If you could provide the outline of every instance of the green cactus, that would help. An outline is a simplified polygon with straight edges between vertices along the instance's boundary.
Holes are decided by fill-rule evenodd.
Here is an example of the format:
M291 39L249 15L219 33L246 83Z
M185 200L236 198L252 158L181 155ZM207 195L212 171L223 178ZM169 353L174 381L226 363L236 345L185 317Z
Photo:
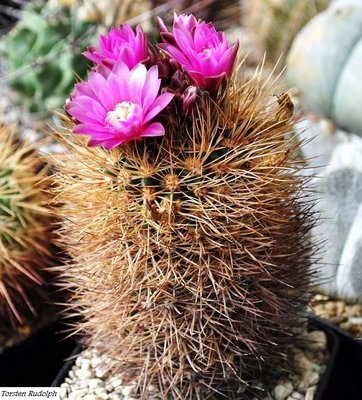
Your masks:
M0 127L0 344L5 336L14 329L18 329L28 325L35 319L41 319L42 310L49 305L49 293L46 289L49 285L49 273L45 270L54 263L51 250L54 246L51 239L51 234L54 221L46 207L49 201L49 197L44 191L50 183L48 176L48 169L38 157L35 151L37 143L32 144L24 143L14 140L15 132L5 127Z
M7 76L11 87L17 95L16 103L27 106L31 112L45 112L63 105L64 99L69 95L77 76L86 77L87 63L80 53L85 49L85 42L89 43L93 30L90 24L76 20L69 9L49 6L29 6L24 10L22 18L11 32L5 36L0 46L0 52L6 59L9 69Z

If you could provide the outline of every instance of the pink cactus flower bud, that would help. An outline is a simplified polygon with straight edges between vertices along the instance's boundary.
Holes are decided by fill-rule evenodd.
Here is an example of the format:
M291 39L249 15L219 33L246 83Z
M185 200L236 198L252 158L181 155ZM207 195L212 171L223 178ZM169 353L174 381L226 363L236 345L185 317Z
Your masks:
M88 81L76 84L75 91L70 100L66 105L66 111L79 123L73 128L73 133L86 135L90 136L89 146L102 146L108 150L121 144L137 138L153 136L162 136L165 132L164 126L159 122L151 122L172 100L174 94L164 93L158 96L161 82L158 76L158 70L155 65L148 70L142 63L130 70L124 62L117 62L107 76L102 75L96 69L90 72Z
M189 86L184 92L181 96L183 105L183 111L186 113L195 103L197 99L198 91L197 87L193 86Z
M90 47L82 54L87 58L97 64L104 63L111 67L112 67L115 62L122 61L131 69L139 63L145 61L148 57L148 41L147 36L143 31L141 27L137 25L136 34L129 25L125 24L118 28L112 28L107 35L101 35L99 39L99 46L95 47Z
M159 19L160 30L163 41L159 46L170 58L178 62L199 88L212 92L218 89L225 77L230 77L232 73L238 48L238 41L230 47L224 32L217 32L213 24L198 20L192 15L180 15L174 14L173 31L169 32L161 19Z

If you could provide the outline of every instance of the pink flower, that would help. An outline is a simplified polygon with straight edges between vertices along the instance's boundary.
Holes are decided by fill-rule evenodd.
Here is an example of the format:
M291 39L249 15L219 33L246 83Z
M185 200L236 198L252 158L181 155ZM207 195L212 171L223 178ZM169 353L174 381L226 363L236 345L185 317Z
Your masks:
M145 61L148 57L148 43L147 36L143 31L141 27L137 25L136 34L129 25L125 24L118 28L112 28L107 35L101 35L99 39L99 47L89 47L87 51L83 53L85 57L97 64L104 62L111 66L116 62L120 60L124 62L129 68L132 68L139 63Z
M159 45L162 50L181 65L184 70L200 88L211 91L215 90L219 87L225 76L231 77L238 48L238 42L230 47L224 32L217 32L214 26L201 20L197 21L193 15L179 15L174 14L173 31L169 32L161 19L159 19L161 34L164 42Z
M158 70L155 65L148 70L144 65L139 64L131 70L123 62L117 62L107 77L94 70L90 72L88 81L76 84L75 91L70 100L66 105L67 112L79 122L73 129L73 133L89 135L92 139L88 142L90 146L102 146L108 150L133 139L151 136L162 136L165 132L163 125L159 122L150 122L172 101L173 95L168 92L158 96L161 81L158 77Z

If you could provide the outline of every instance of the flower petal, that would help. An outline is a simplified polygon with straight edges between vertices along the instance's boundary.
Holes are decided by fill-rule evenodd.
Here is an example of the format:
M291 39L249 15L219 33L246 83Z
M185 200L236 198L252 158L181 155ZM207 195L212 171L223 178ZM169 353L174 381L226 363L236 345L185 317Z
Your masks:
M148 122L158 114L170 103L174 96L174 94L168 93L164 93L157 98L150 108L149 112L147 114L144 119L144 123Z
M144 129L141 136L144 137L151 137L162 136L165 134L165 130L163 125L161 123L157 122L149 124L146 129Z
M160 87L161 81L158 77L158 70L157 66L152 66L147 73L147 78L143 87L142 96L142 102L144 111L147 112L152 104L156 98Z
M139 64L131 71L129 80L130 92L131 97L132 101L136 102L140 104L142 100L142 96L143 88L145 84L147 74L147 70L145 66L141 64Z

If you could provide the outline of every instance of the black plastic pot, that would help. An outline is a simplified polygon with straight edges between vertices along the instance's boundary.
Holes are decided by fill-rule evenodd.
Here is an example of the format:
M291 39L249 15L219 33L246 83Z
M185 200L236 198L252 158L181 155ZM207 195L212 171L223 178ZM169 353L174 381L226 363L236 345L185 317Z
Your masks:
M309 321L310 328L324 331L327 335L328 345L330 352L330 359L326 370L319 384L314 400L362 400L362 340L356 339L350 334L329 322L316 317L311 317Z
M78 355L82 352L83 348L83 346L79 344L77 344L73 349L72 353L69 354L62 367L58 372L58 373L53 381L51 385L51 387L60 387L60 385L64 382L66 377L67 377L69 372L75 363L75 361Z
M66 327L63 323L58 321L40 330L19 344L6 349L0 355L0 387L9 387L13 386L24 387L47 387L52 385L52 383L64 364L64 360L70 355L76 346L74 339L70 338L66 338L64 331Z
M64 330L64 326L59 323L45 329L15 348L10 349L0 357L0 386L60 386L74 364L76 356L82 351L82 347L78 345L71 339L63 339L59 332ZM326 332L330 354L329 364L319 384L314 400L362 400L362 341L354 338L349 334L329 322L316 317L310 317L309 326L311 330L317 329Z

